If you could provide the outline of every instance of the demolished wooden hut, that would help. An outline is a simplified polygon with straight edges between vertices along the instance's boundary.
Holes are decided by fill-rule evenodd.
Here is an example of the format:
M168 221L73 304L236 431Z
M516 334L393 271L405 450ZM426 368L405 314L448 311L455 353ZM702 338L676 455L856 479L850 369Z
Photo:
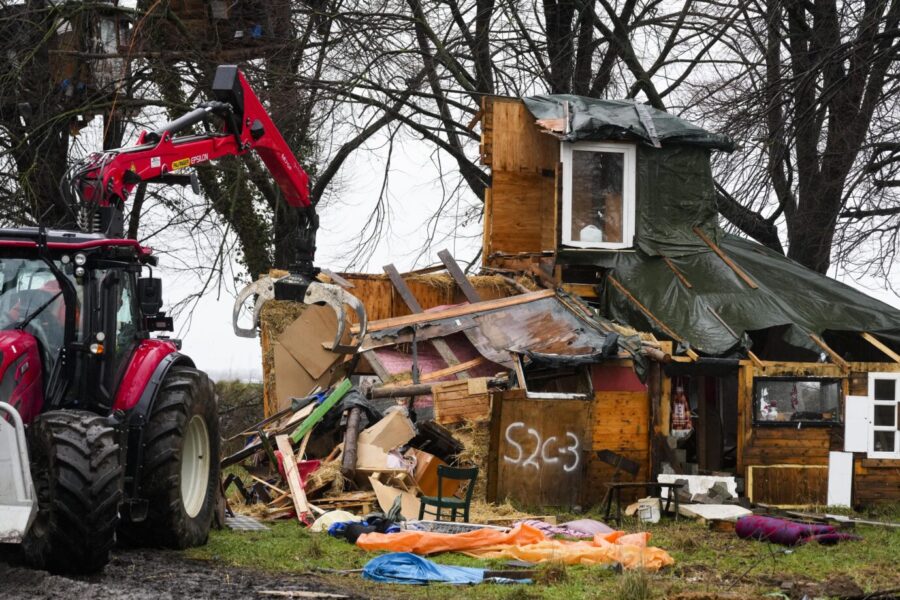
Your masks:
M640 104L563 96L542 96L523 100L485 97L481 113L483 163L491 170L492 185L486 195L483 264L494 273L531 273L538 279L576 294L610 320L649 332L673 345L674 360L644 382L609 364L594 367L593 433L585 455L608 447L646 466L638 478L654 477L664 470L680 473L731 473L744 480L744 492L752 501L776 504L858 504L900 499L900 311L797 264L753 242L725 233L720 227L710 163L710 152L735 150L731 140ZM612 476L611 469L587 464L585 502ZM673 424L673 408L687 401L691 417Z
M655 482L660 474L735 476L739 492L755 502L779 505L857 505L900 499L900 311L721 229L710 165L711 152L735 150L732 141L667 114L631 103L545 95L531 99L485 98L481 113L483 162L491 171L491 185L486 194L482 275L467 276L446 252L436 267L403 275L389 265L384 275L342 274L330 276L364 302L370 321L357 358L320 354L306 358L291 342L321 346L328 334L312 335L312 316L303 335L262 327L267 363L267 410L271 411L348 371L378 378L370 397L403 400L427 421L441 424L482 423L487 449L482 454L488 500L511 499L528 506L588 506L598 504L614 481Z

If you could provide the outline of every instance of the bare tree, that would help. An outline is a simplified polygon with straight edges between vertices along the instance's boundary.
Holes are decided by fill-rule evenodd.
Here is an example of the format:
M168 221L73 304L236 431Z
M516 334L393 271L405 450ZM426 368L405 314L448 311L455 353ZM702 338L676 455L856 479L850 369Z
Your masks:
M721 184L720 211L743 232L779 252L785 252L778 230L782 223L787 235L786 255L819 272L826 272L835 261L848 268L861 253L877 269L888 268L897 251L897 231L900 224L900 200L886 182L897 172L896 156L883 152L898 133L898 66L900 62L900 2L893 0L869 0L862 2L761 0L747 3L718 48L716 69L691 82L699 115L716 124L746 146L741 153L719 158L716 171Z

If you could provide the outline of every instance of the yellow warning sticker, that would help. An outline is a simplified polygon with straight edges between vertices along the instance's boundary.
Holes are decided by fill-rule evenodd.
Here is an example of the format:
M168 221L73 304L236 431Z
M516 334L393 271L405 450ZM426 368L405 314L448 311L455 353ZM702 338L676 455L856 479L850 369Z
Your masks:
M177 170L185 168L190 166L190 158L186 158L178 160L172 162L172 170Z

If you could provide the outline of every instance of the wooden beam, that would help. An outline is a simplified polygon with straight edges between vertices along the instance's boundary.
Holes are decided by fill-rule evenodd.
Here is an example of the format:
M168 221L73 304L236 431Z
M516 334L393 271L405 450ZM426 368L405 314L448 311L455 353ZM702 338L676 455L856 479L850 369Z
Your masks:
M482 301L482 299L448 250L443 248L438 254L438 256L455 282L460 288L469 303L476 303Z
M686 287L690 289L694 286L690 283L684 275L674 264L669 257L663 256L663 260L668 267L676 276L682 283Z
M389 264L384 267L385 272L387 273L393 285L409 308L414 313L422 313L424 312L411 290L407 285L393 264ZM445 362L449 366L459 365L459 361L445 340L441 338L435 338L427 342L433 346L439 355ZM465 374L461 374L456 377L460 379L465 379Z
M609 275L607 278L614 287L636 306L650 319L662 329L664 333L680 343L685 341L660 320L647 308L638 300L613 276ZM699 357L692 349L688 348L686 354L693 360L697 360Z
M355 287L354 284L344 278L336 273L326 268L321 268L320 270L322 274L323 274L329 278L337 285L345 289L352 289Z
M894 351L878 339L873 335L867 332L860 333L865 340L882 352L894 361L900 364L900 354Z
M696 235L731 268L748 286L754 289L759 288L758 284L752 279L730 258L698 227L694 227L693 230Z
M422 313L423 309L408 286L406 284L399 272L393 264L388 264L382 268L388 276L391 282L405 303L413 313Z
M433 381L445 376L457 374L480 365L486 362L486 358L478 356L474 359L443 369L421 374L419 378L421 382L426 382ZM411 383L409 378L392 382L392 385L407 385Z
M275 438L277 446L282 455L282 461L286 478L290 489L293 503L296 514L299 521L304 524L303 516L310 513L310 508L300 479L292 446L288 435L280 435Z
M445 268L442 264L440 265L434 265L427 267L410 271L404 273L405 276L418 275L430 274L440 272L445 270Z
M439 311L408 315L373 321L368 323L368 331L373 332L445 319L459 317L481 312L514 306L556 296L554 290L542 290L537 292L458 306ZM351 333L359 333L359 327L357 323L351 327Z
M851 366L838 354L825 343L823 339L810 332L809 336L829 357L834 364L838 366L844 371L849 371Z
M363 357L370 366L376 375L384 382L388 381L390 379L391 375L376 355L374 350L369 350L362 353Z
M766 367L754 352L747 350L748 356L753 364L757 369L763 369Z

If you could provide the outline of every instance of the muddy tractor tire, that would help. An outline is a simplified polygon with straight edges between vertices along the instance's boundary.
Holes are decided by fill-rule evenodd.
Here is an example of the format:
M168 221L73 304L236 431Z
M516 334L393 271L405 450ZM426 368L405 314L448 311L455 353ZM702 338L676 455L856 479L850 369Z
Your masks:
M141 522L123 524L123 532L130 543L181 549L205 544L215 515L219 481L219 435L217 399L214 387L206 374L192 367L173 366L166 376L145 427L141 495L149 501L147 517Z
M21 544L26 561L34 567L58 573L85 574L99 571L108 563L110 550L115 544L123 486L123 467L117 431L106 418L86 411L63 410L44 413L28 429L28 442L32 473L38 500L38 514Z

